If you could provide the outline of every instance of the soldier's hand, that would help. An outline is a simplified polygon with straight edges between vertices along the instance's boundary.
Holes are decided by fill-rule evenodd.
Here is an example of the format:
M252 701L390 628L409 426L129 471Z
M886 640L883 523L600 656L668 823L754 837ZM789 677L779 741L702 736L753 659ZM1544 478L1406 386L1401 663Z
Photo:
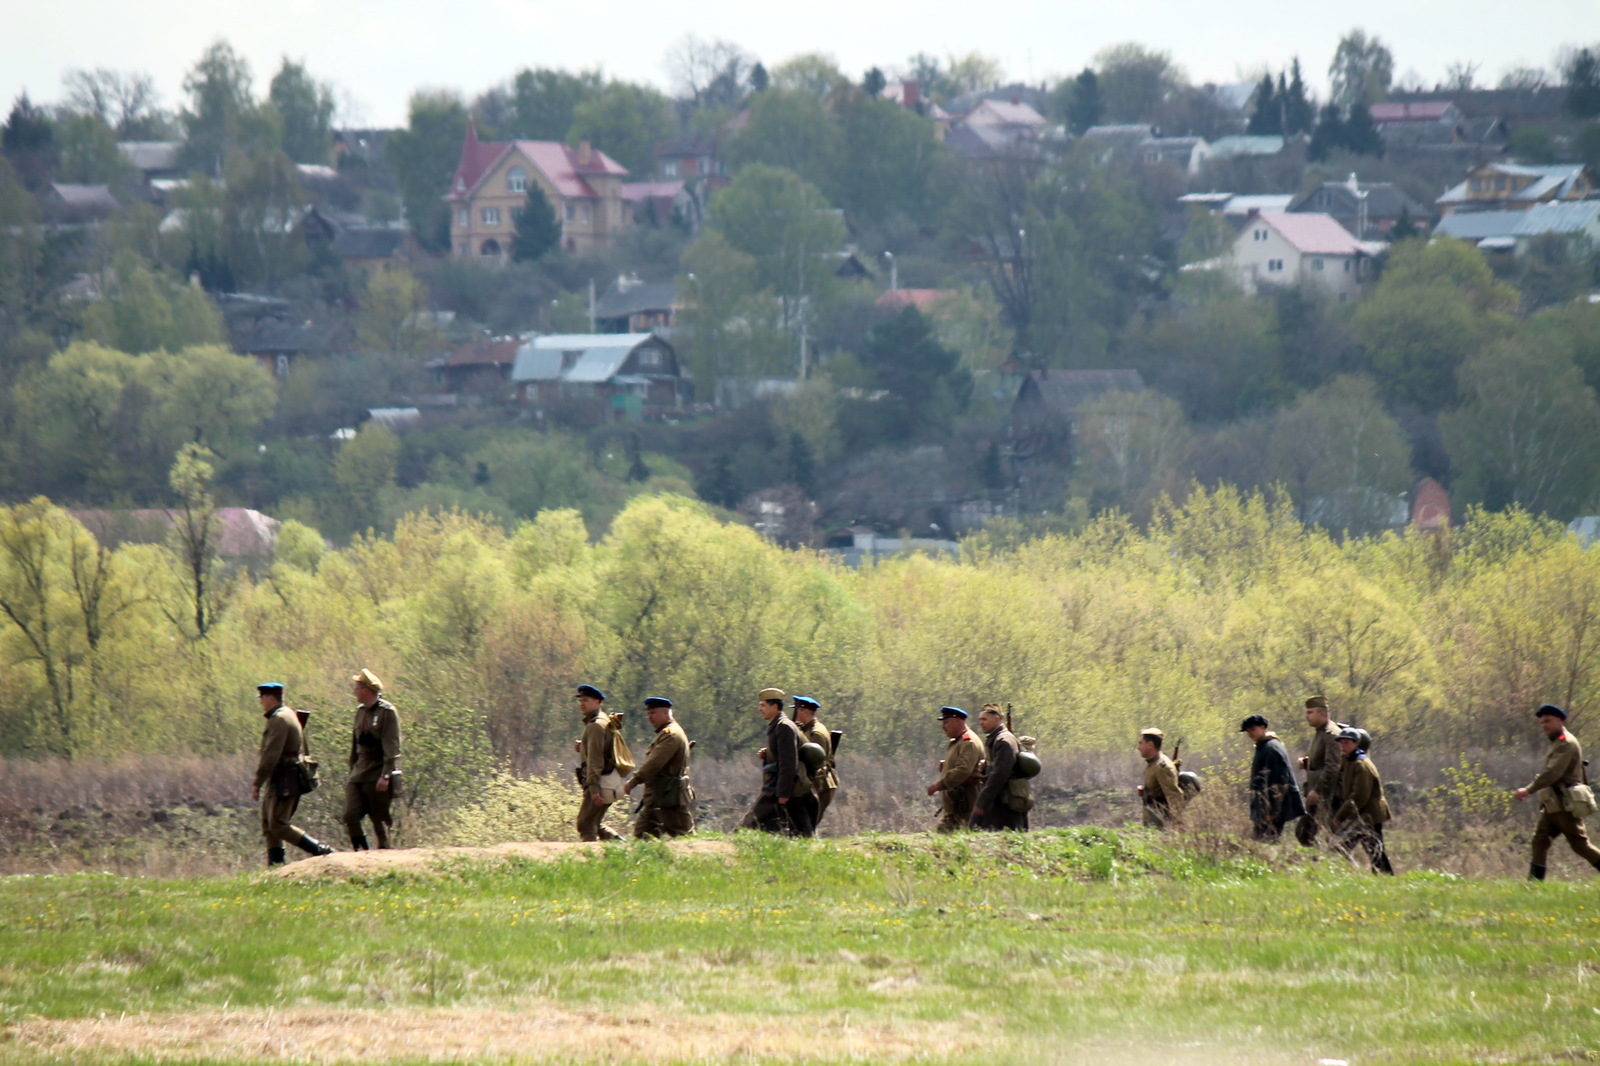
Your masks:
M1308 809L1314 809L1318 804L1320 800L1319 794L1314 789L1306 794L1305 798L1305 802Z
M631 795L631 791L635 783L631 780L624 784L623 789L624 794Z
M781 805L786 805L789 801L789 797L782 797L776 801Z
M763 747L757 751L757 760L766 761L768 753L767 747Z
M971 813L971 817L975 818L984 815L984 808L978 807L974 807Z
M389 791L390 785L390 780L387 776L378 778L376 786L377 791L384 792Z
M1300 756L1298 760L1301 769L1308 769L1309 758L1308 756Z
M258 802L260 798L260 790L259 786L254 786L252 789L252 801Z
M1514 793L1514 798L1519 801L1527 799L1531 794L1527 788L1517 788Z
M577 753L581 753L581 740L574 742L574 751Z
M926 791L929 796L935 795L940 790L938 782L927 785Z
M1136 792L1139 796L1143 796L1144 792L1144 785L1136 786Z
M596 792L591 794L592 799L596 805L604 805L602 799L600 792Z

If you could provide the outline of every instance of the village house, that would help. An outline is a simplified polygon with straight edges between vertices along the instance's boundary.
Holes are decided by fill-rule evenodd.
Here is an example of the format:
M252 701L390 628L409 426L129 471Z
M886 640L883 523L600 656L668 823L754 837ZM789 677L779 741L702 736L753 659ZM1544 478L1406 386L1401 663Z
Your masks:
M1574 255L1580 258L1600 248L1600 200L1587 200L1579 202L1554 202L1537 204L1526 210L1496 210L1451 213L1441 220L1434 233L1466 241L1486 252L1524 254L1535 238L1550 234L1559 235L1572 241Z
M1471 168L1466 179L1441 195L1436 202L1445 216L1458 212L1488 210L1524 210L1538 203L1584 200L1596 190L1596 175L1585 164L1529 165L1506 162L1492 162Z
M595 329L604 333L635 334L669 330L673 327L677 304L678 292L676 283L654 283L641 281L637 276L625 275L618 277L596 301L594 309Z
M1318 288L1344 302L1358 295L1365 273L1365 263L1376 249L1367 247L1329 215L1313 213L1261 212L1250 215L1229 249L1226 265L1241 285L1252 292L1264 287L1303 285Z
M623 204L622 185L628 170L584 140L576 149L559 142L540 141L480 142L470 121L460 159L445 200L451 205L451 245L454 256L507 263L514 233L514 214L526 204L529 190L536 186L543 191L561 227L561 245L569 252L584 254L609 246L632 221L632 212Z
M554 420L592 425L615 421L661 418L682 408L690 390L690 381L673 346L654 333L619 334L572 334L539 336L521 344L510 375L519 402Z
M1042 452L1050 452L1070 460L1080 410L1095 399L1112 392L1142 392L1145 386L1139 371L1128 369L1100 370L1033 370L1022 379L1011 409L1011 435L1016 447L1016 460L1023 460Z
M511 373L518 352L526 341L519 336L491 336L485 335L459 346L442 358L429 363L441 386L446 392L459 395L466 394L489 398L512 398Z
M1315 213L1329 215L1359 240L1386 240L1397 222L1405 218L1421 230L1427 230L1431 220L1428 210L1405 194L1398 186L1387 182L1359 182L1353 172L1346 182L1327 182L1295 198L1286 209L1290 213Z

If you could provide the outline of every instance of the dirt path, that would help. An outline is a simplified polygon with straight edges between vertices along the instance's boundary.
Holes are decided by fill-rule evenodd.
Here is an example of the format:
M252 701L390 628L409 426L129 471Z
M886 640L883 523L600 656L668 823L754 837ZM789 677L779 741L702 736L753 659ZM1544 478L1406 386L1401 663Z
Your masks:
M447 847L341 852L328 856L294 861L274 870L272 875L292 879L330 878L335 879L397 871L427 873L433 867L452 860L496 861L516 858L546 861L574 855L597 854L606 846L600 843L563 842L522 842L483 847ZM670 840L667 845L680 857L730 858L735 852L733 843L723 840Z
M292 1061L318 1063L455 1060L482 1057L520 1062L607 1062L724 1061L767 1056L794 1058L810 1047L824 1049L830 1059L855 1057L865 1061L896 1061L918 1055L958 1053L976 1048L978 1029L967 1023L856 1022L848 1012L840 1015L779 1015L770 1019L724 1015L620 1014L566 1009L536 1001L522 1009L350 1010L303 1008L279 1011L249 1010L75 1020L26 1021L0 1028L0 1046L44 1056L79 1057L144 1056L154 1062L181 1062L202 1059L247 1062Z

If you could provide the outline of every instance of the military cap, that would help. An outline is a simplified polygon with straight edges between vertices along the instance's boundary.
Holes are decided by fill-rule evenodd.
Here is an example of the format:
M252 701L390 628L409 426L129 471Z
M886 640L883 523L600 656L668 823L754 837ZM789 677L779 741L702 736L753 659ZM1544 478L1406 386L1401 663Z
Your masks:
M1002 712L1001 704L992 702L983 704L980 709L980 713L985 712L999 714Z
M1159 739L1164 739L1165 734L1160 728L1150 727L1141 730L1139 734L1140 738L1149 737Z
M1318 708L1326 710L1329 708L1329 703L1326 697L1322 695L1315 695L1306 699L1304 707L1308 709L1314 708Z
M281 696L284 691L285 687L281 682L272 681L259 683L256 687L259 694L274 693Z
M1552 704L1545 704L1538 708L1536 712L1536 717L1555 716L1565 721L1568 717L1567 713L1560 707Z
M1337 738L1342 741L1347 740L1354 742L1359 746L1362 739L1360 731L1354 728L1345 728L1340 731Z
M383 685L380 679L369 669L364 668L351 678L352 682L359 683L376 693L381 693Z
M668 698L656 696L651 696L644 699L644 707L649 708L663 707L670 708L673 706L673 702Z
M764 688L758 694L758 699L764 701L772 701L781 702L786 698L786 694L783 690L776 688Z
M1263 716L1259 714L1252 714L1243 720L1240 727L1240 732L1245 732L1254 727L1269 728L1269 721Z
M819 702L813 698L806 696L797 695L791 698L796 707L806 707L816 711L820 706Z
M969 719L969 714L965 710L954 706L945 706L940 708L939 715L940 720L951 719L949 718Z
M582 684L577 687L575 697L589 697L603 701L605 697L604 693L596 687L588 684Z

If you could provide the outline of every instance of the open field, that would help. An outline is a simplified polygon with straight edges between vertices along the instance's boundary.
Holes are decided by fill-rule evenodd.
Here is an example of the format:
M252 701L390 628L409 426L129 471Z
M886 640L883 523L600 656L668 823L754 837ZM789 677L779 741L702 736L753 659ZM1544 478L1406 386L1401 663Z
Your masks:
M1421 872L1377 880L1326 856L1193 833L1183 844L1138 830L1082 828L1003 838L887 835L811 842L707 835L690 845L536 845L525 853L463 854L352 872L347 860L302 860L283 874L165 881L89 874L0 880L0 1063L459 1061L554 1062L1014 1062L1355 1063L1600 1061L1600 900L1593 877L1540 885Z

